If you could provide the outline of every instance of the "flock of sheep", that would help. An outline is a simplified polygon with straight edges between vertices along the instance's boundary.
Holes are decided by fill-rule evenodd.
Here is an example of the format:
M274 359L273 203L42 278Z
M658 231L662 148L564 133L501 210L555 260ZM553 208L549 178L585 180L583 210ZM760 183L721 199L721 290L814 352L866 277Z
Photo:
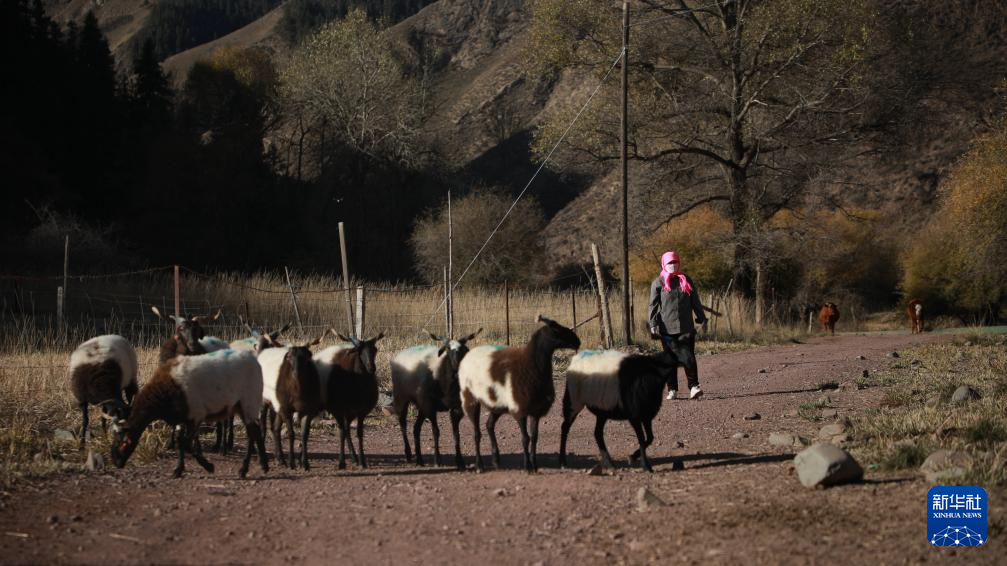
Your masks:
M364 420L377 405L378 389L375 360L381 335L365 340L344 337L331 329L309 343L285 346L278 341L283 330L264 334L245 325L251 336L231 343L206 335L202 325L209 317L164 316L153 306L154 314L174 324L175 332L161 347L158 368L140 388L136 352L125 338L113 334L84 341L70 356L70 387L82 412L81 449L88 431L88 407L95 404L101 408L103 429L110 420L113 430L111 456L116 466L123 468L145 431L157 419L174 427L172 441L179 453L173 476L181 477L187 452L209 473L215 468L203 455L197 431L202 423L217 422L217 446L225 453L233 444L233 420L236 415L244 425L249 444L239 474L244 479L255 453L264 472L269 471L263 426L268 420L275 442L274 455L284 466L309 468L308 445L311 421L325 410L332 415L341 433L339 468L344 469L346 445L358 466L365 467ZM393 408L399 419L406 460L422 465L420 434L424 421L431 421L435 464L441 464L437 412L449 412L453 431L456 468L466 467L460 447L459 424L467 415L473 427L476 469L482 472L480 412L487 410L486 425L494 467L501 463L494 425L501 414L510 413L520 426L525 470L536 471L539 422L554 404L553 355L557 349L580 350L580 341L574 331L540 315L541 324L525 346L467 345L480 331L459 339L430 335L436 345L420 345L400 351L392 359ZM607 420L629 420L640 446L631 458L651 472L645 449L653 442L652 421L660 409L666 380L677 369L674 359L666 353L648 355L587 349L575 355L566 373L559 464L565 466L566 441L572 423L585 407L596 415L595 435L603 465L615 467L605 446L604 427ZM414 460L407 432L408 405L416 406L417 417L413 427ZM331 332L343 342L311 352ZM288 432L288 455L284 455L281 438L284 423ZM299 454L293 450L298 423L301 433ZM356 419L356 447L348 432Z

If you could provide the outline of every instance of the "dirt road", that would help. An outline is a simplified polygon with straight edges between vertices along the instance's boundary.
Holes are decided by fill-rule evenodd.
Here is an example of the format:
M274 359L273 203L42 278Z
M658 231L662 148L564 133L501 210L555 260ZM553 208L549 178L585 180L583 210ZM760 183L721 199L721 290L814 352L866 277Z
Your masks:
M0 563L274 563L421 564L440 563L565 564L714 562L915 563L934 560L991 563L1004 558L1003 539L992 538L983 548L933 548L926 542L926 483L907 474L897 478L868 471L865 483L826 490L803 489L792 470L793 449L772 448L767 439L772 431L789 431L813 437L821 425L785 413L820 397L819 382L851 380L865 370L888 366L885 353L922 341L949 339L936 336L885 335L820 338L804 343L700 358L704 400L666 402L655 426L654 475L623 467L612 475L590 476L586 472L595 462L592 415L582 414L571 434L574 470L557 470L559 407L542 423L540 474L530 476L517 469L521 462L518 426L506 416L498 425L505 470L479 474L403 464L398 426L390 419L367 431L370 469L336 470L333 437L321 433L312 447L315 467L309 472L273 469L265 476L254 466L248 482L235 479L240 456L209 456L217 465L217 474L206 474L189 459L184 479L169 480L173 460L88 475L65 476L20 486L0 500ZM879 389L828 391L842 417L876 405L883 391ZM636 442L626 423L609 423L606 436L613 455L622 465ZM644 485L667 504L638 512L635 494ZM1003 517L1007 496L990 491L992 518ZM463 451L472 454L471 428L463 421ZM442 449L451 452L450 432L442 435ZM672 471L675 459L684 462L684 471ZM428 427L424 429L427 455L431 452ZM442 432L451 430L442 416Z

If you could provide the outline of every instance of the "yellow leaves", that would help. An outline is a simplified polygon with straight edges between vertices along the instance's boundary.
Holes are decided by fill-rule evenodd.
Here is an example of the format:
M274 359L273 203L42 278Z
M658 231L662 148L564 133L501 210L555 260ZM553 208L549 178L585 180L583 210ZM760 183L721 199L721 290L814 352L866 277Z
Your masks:
M660 257L666 250L676 250L682 259L683 270L698 282L705 289L726 287L731 275L731 247L726 243L731 231L731 222L711 207L705 206L697 208L657 229L654 233L635 246L630 255L630 274L636 283L642 285L648 284L660 273Z
M952 306L968 310L977 310L1002 301L1007 295L1007 209L1007 122L1003 122L994 131L978 139L969 153L962 158L940 190L941 205L921 235L912 242L903 263L905 271L903 286L908 293L938 297L946 301ZM935 258L948 266L947 281L938 289L928 287L927 266L933 264Z

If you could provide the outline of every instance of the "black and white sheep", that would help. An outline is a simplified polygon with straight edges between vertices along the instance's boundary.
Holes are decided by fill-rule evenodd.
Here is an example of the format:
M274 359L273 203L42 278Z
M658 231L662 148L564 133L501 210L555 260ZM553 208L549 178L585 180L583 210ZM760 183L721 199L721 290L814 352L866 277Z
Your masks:
M614 467L604 439L604 428L607 420L628 420L638 438L639 448L631 457L631 461L640 458L643 469L653 471L646 455L646 449L653 441L652 421L661 409L663 388L671 372L675 371L675 361L666 353L646 355L607 350L588 350L575 355L567 369L565 391L562 404L563 412L559 458L560 467L566 466L566 443L571 426L580 412L586 407L596 416L595 437L603 466Z
M461 406L458 373L459 364L469 350L467 343L481 332L482 328L459 340L446 339L429 333L432 339L442 343L440 347L427 345L408 348L397 353L391 361L391 371L393 395L393 407L398 416L403 442L406 461L412 460L406 425L408 408L411 403L417 407L417 416L413 429L416 459L416 465L423 465L420 441L420 436L424 420L430 420L433 435L435 465L440 465L438 412L448 411L454 435L456 467L464 469L460 446L459 424L464 414Z
M117 335L102 335L86 341L78 346L71 354L69 368L71 390L82 412L82 425L79 440L80 449L84 448L89 425L89 405L98 405L102 412L102 428L106 429L106 418L122 419L128 415L129 409L138 390L138 365L136 351L126 339Z
M350 422L357 420L357 436L359 452L358 464L366 469L366 461L363 443L364 419L376 407L378 396L376 370L377 342L385 335L381 333L374 338L363 340L336 335L346 343L328 347L315 354L313 358L318 369L325 409L333 415L340 429L340 444L339 469L345 469L345 446L348 440L353 453L353 442L349 435Z
M128 418L116 423L117 434L111 450L113 461L117 467L123 467L135 449L144 431L154 420L162 420L170 425L181 427L178 442L178 462L174 472L174 477L180 477L184 470L184 452L190 451L202 467L212 473L215 467L203 457L198 441L192 446L200 422L231 418L236 412L245 425L249 446L239 473L242 478L246 476L255 443L263 472L269 471L259 419L262 402L263 379L260 366L252 352L227 349L203 355L177 357L161 365L139 392Z
M263 414L272 408L271 421L277 457L283 466L287 463L282 450L281 433L283 424L288 425L290 468L296 468L298 460L294 454L294 412L301 422L302 431L300 461L305 470L309 469L307 448L311 422L323 407L320 380L310 347L319 344L328 332L315 340L302 346L274 347L262 350L257 357L263 372Z
M499 453L495 432L495 422L501 414L508 412L516 419L521 430L525 469L530 472L537 470L537 446L539 421L550 409L555 399L552 371L552 356L556 349L580 349L580 340L572 330L540 315L537 319L544 324L532 336L524 347L480 346L472 349L461 362L459 370L460 390L463 410L473 423L477 471L482 471L480 444L481 437L479 420L481 406L489 411L486 426L490 439L494 466L499 467Z

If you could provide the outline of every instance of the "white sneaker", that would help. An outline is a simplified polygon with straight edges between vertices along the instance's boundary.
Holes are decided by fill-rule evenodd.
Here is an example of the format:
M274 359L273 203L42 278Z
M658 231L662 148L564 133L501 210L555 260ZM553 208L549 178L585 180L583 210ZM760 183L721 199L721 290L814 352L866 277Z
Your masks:
M666 398L668 400L673 400L676 398L677 392L676 390L670 390Z
M697 386L690 389L690 399L695 399L701 397L703 394L703 392L699 386Z

